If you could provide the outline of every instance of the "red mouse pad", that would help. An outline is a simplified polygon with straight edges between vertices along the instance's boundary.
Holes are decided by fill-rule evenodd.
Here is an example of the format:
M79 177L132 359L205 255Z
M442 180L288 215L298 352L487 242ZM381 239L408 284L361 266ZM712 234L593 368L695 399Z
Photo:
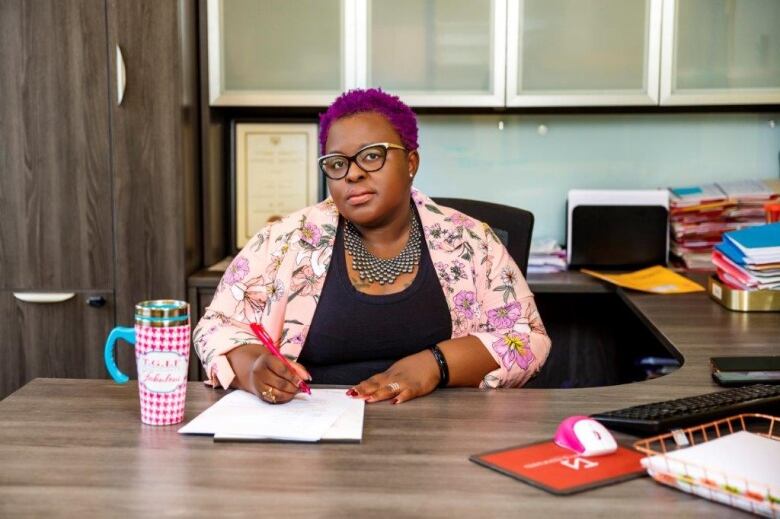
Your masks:
M558 446L550 441L519 447L514 447L472 456L468 459L474 462L557 495L567 495L639 477L646 473L639 462L645 455L620 445L615 453L585 458L567 449Z

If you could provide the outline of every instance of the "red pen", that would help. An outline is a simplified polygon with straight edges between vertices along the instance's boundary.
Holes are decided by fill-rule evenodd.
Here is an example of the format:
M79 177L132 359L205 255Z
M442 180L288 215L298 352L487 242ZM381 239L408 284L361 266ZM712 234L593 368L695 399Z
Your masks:
M275 346L271 338L266 331L262 324L256 323L250 323L250 327L254 333L267 349L275 356L282 361L287 368L293 373L298 374L297 370L292 365L289 361ZM311 389L302 379L299 384L299 389L307 394L311 395Z

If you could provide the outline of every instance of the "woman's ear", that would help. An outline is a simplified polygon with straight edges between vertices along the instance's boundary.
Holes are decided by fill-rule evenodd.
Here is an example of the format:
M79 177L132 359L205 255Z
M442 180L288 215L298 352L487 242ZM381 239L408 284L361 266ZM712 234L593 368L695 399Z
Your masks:
M409 152L407 158L408 166L408 170L410 179L413 179L417 172L419 167L420 158L417 150L412 150L414 151Z

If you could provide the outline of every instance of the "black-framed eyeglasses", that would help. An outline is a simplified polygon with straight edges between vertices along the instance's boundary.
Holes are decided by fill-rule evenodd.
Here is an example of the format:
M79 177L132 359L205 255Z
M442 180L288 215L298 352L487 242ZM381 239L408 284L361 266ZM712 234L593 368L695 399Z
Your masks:
M364 147L351 156L335 153L324 155L318 159L318 164L321 170L329 179L336 180L342 179L346 176L352 161L365 172L369 173L377 171L384 166L389 150L396 149L407 151L405 147L397 144L383 142L371 144Z

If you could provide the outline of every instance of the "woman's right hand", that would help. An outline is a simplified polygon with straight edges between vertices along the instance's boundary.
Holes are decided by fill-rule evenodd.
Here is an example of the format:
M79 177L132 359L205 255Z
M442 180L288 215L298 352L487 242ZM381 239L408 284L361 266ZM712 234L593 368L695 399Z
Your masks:
M291 400L299 391L298 387L302 379L310 380L310 376L303 366L295 362L290 361L298 373L291 372L281 361L262 346L253 344L240 346L228 353L228 359L237 377L238 387L254 394L266 402L277 404L285 403Z
M265 349L256 359L250 368L249 379L250 391L262 399L270 403L279 404L288 402L300 391L298 386L303 378L310 378L307 372L301 365L291 361L292 365L298 369L301 374L293 373L286 367L282 361Z

